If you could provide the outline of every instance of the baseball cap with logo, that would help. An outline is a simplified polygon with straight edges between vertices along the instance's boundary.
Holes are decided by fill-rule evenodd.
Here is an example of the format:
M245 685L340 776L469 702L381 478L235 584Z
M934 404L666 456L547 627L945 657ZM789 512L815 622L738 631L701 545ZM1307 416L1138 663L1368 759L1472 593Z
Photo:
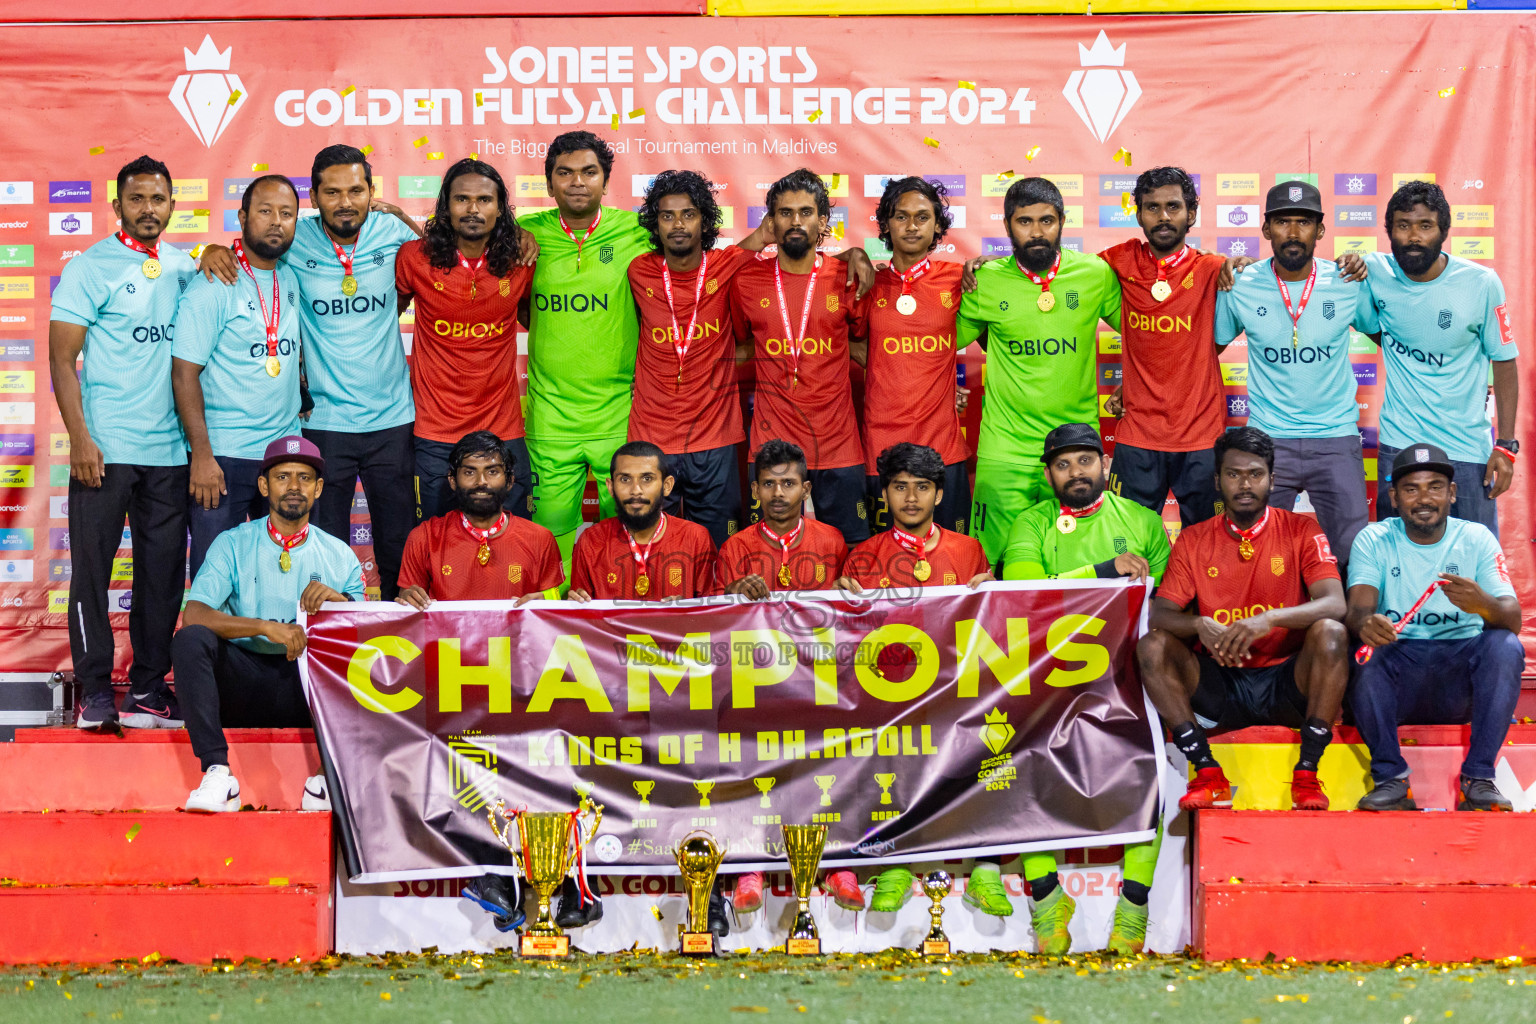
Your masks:
M1088 448L1103 454L1102 440L1097 429L1085 423L1068 423L1059 426L1050 431L1046 437L1041 461L1048 464L1059 451L1076 448Z
M1319 189L1307 182L1298 180L1289 180L1278 183L1267 192L1264 213L1266 217L1276 213L1292 211L1310 212L1322 217L1323 211Z
M283 463L296 462L308 464L323 476L324 472L324 460L318 447L311 441L300 436L287 436L270 443L266 448L260 471L264 475L270 467Z
M1395 484L1400 477L1422 470L1428 470L1441 473L1454 481L1454 468L1446 452L1437 446L1426 443L1418 443L1401 450L1393 459L1391 470L1391 482Z

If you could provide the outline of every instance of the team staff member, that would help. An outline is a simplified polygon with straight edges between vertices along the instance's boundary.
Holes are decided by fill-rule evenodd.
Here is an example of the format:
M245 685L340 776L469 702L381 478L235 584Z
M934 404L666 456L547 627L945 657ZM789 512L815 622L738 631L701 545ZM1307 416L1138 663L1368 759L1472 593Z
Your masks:
M571 601L610 600L661 601L665 599L689 599L718 593L715 578L716 551L704 527L664 513L663 504L674 483L666 455L659 447L643 440L624 443L611 458L607 484L617 508L616 517L599 521L582 533L572 554Z
M1128 240L1099 254L1114 268L1122 291L1123 386L1111 411L1119 413L1110 479L1110 489L1160 513L1170 488L1178 502L1184 526L1208 519L1218 511L1212 446L1225 428L1226 408L1217 349L1213 343L1217 283L1225 262L1220 255L1199 253L1185 243L1200 205L1193 180L1181 167L1157 167L1139 174L1133 194L1145 240Z
M410 372L416 412L414 430L416 510L421 521L429 520L454 507L450 453L461 438L483 424L504 443L514 474L504 495L507 510L525 519L532 517L531 480L517 367L517 318L534 270L520 263L524 234L515 220L502 176L485 161L465 158L446 172L434 212L421 238L404 243L394 264L400 312L414 301L416 308Z
M299 290L293 270L279 261L291 246L298 215L298 192L284 175L268 175L252 181L243 194L239 217L243 235L231 246L243 274L235 286L195 278L178 307L172 365L173 385L177 407L190 450L190 573L194 580L215 537L235 525L267 515L267 504L257 485L268 444L281 437L298 434L301 399L300 371Z
M1098 415L1096 371L1097 325L1100 319L1120 329L1121 292L1113 271L1101 258L1061 249L1064 206L1059 188L1043 177L1014 180L1004 197L1005 222L1013 248L1012 259L989 262L976 271L977 289L963 297L957 322L957 349L979 340L987 355L987 382L977 449L976 486L969 527L972 536L979 538L990 564L1001 558L1014 519L1027 508L1051 496L1040 459L1046 434L1060 423L1093 421Z
M1367 522L1368 512L1353 368L1349 358L1350 328L1372 335L1378 330L1368 288L1347 278L1335 264L1315 258L1315 246L1326 234L1320 192L1306 181L1279 181L1267 194L1262 232L1272 245L1273 256L1239 273L1231 290L1218 292L1215 329L1217 347L1226 347L1239 333L1246 334L1249 357L1248 424L1269 433L1275 441L1275 482L1269 500L1276 508L1293 509L1298 491L1306 491L1337 559L1347 566L1354 538Z
M310 199L320 216L300 220L287 261L299 279L305 377L314 404L303 433L323 451L327 464L326 488L313 513L317 527L350 543L351 507L358 480L362 480L383 599L396 597L401 551L415 520L411 474L413 405L399 322L394 263L400 247L421 232L398 207L373 198L371 166L357 148L339 144L323 148L313 160ZM203 254L203 270L233 285L240 272L228 249L211 245Z
M1418 442L1399 451L1392 464L1390 494L1399 515L1370 525L1360 534L1350 569L1347 624L1374 653L1357 675L1349 697L1357 724L1371 751L1374 789L1359 800L1360 810L1416 809L1409 786L1409 767L1398 746L1399 724L1471 723L1470 742L1460 773L1460 810L1511 811L1513 806L1494 785L1494 769L1519 698L1525 655L1518 636L1523 618L1498 541L1484 525L1449 516L1456 499L1456 466L1439 446ZM1402 622L1427 585L1441 585L1410 621Z
M176 413L171 381L172 335L177 303L196 270L189 257L160 239L174 209L171 174L163 163L144 155L119 169L113 211L122 228L67 262L53 297L48 343L53 392L70 439L68 507L72 569L68 617L72 663L84 700L75 724L82 729L114 728L120 717L110 688L115 646L107 599L113 564L126 517L133 537L133 601L128 620L133 659L129 670L130 694L121 711L121 723L133 727L180 727L180 714L164 683L170 668L169 647L179 611L184 580L188 476L186 447ZM76 364L83 354L84 364L77 377Z
M776 259L756 262L740 271L733 286L732 306L738 337L738 358L751 357L756 382L750 445L753 455L768 439L777 438L796 444L805 453L814 489L815 517L837 527L850 545L870 536L864 493L864 465L851 391L850 338L863 335L862 310L851 272L815 251L826 236L831 204L822 178L802 167L775 182L767 191L765 219L771 219L778 248Z
M1097 428L1083 422L1060 425L1047 436L1043 458L1054 499L1032 506L1015 520L1004 556L1004 578L1010 580L1150 578L1155 584L1168 566L1169 546L1161 517L1143 506L1107 491L1103 447ZM1120 955L1142 951L1148 918L1147 904L1160 844L1160 840L1125 847L1123 887L1117 904L1108 949ZM1051 895L1060 884L1056 854L1044 852L1022 856L1022 868L1042 919L1033 923L1043 949L1050 938L1062 950L1071 946L1065 929L1076 907L1069 894L1058 897L1068 906L1056 910ZM977 861L966 890L976 894L972 902L985 912L1005 915L1013 912L996 865Z
M177 684L193 752L200 758L204 776L185 804L186 811L213 813L240 809L239 783L230 773L224 727L305 728L312 724L297 665L306 645L305 630L294 621L296 608L314 614L324 602L361 600L365 594L360 563L348 544L310 526L310 513L324 486L325 463L316 445L296 435L274 441L266 450L258 484L271 509L269 516L232 527L216 538L188 594L183 627L176 633L171 648ZM305 809L330 809L323 775L308 779L302 803Z
M1231 787L1211 752L1205 731L1274 724L1300 729L1300 756L1290 785L1294 809L1326 810L1329 804L1317 778L1318 764L1332 736L1348 677L1343 588L1326 538L1310 518L1266 505L1273 472L1273 443L1264 432L1245 426L1222 434L1214 448L1224 514L1181 531L1150 614L1150 631L1136 647L1144 686L1177 745L1197 771L1179 805L1186 810L1231 804Z
M764 443L754 463L754 478L751 485L753 501L762 511L763 519L730 537L720 551L717 578L728 594L743 594L755 600L765 599L775 592L830 589L839 577L849 550L838 528L803 515L804 504L813 494L804 452L795 445L774 438Z
M1440 186L1412 180L1394 191L1385 214L1393 254L1367 254L1368 287L1379 320L1387 383L1380 415L1379 463L1389 465L1403 448L1419 439L1443 448L1455 468L1456 498L1450 516L1481 523L1498 536L1497 498L1509 489L1520 444L1514 437L1518 399L1517 349L1503 284L1494 270L1443 252L1450 223L1450 207ZM1485 411L1490 362L1497 416L1496 440L1490 441ZM1394 513L1383 490L1377 490L1377 519L1386 519Z
M945 527L963 533L968 529L971 495L967 450L955 404L957 345L956 319L960 306L964 264L933 260L931 255L954 221L942 185L914 175L888 181L876 210L879 238L892 252L892 260L878 274L866 303L865 344L854 346L854 358L865 366L864 415L865 489L877 530L890 524L881 495L875 457L890 446L905 440L936 449L945 461L944 499L935 516Z

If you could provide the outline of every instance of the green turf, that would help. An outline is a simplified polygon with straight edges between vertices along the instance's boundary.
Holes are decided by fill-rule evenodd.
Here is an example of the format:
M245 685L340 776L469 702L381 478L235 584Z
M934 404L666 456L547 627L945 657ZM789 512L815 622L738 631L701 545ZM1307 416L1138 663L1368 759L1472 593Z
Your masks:
M1106 1024L1123 1021L1181 1024L1425 1024L1536 1021L1536 968L1515 963L1436 965L1409 963L1381 965L1209 964L1178 958L1103 959L1091 956L1055 961L1023 955L961 956L948 963L925 963L900 953L832 957L811 964L772 954L700 963L642 953L605 957L579 957L560 965L529 964L506 955L334 958L307 965L260 963L206 967L134 964L83 970L24 968L0 970L0 1022L15 1024L93 1019L160 1022L335 1021L528 1024L633 1024L640 1021L771 1021L936 1024L958 1021L1004 1024Z

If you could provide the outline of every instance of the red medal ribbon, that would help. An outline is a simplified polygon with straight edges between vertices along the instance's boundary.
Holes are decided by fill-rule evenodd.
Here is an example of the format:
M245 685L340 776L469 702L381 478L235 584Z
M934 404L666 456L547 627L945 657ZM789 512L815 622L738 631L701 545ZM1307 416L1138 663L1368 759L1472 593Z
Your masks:
M767 526L766 522L759 522L759 529L764 536L778 544L781 550L781 560L780 569L781 573L786 569L790 550L801 534L804 526L804 518L802 517L794 529L782 536L776 534Z
M1194 250L1186 244L1178 253L1172 256L1157 260L1157 281L1167 281L1170 271L1178 267ZM1149 255L1151 246L1147 246Z
M472 525L467 516L461 510L460 515L461 524L466 532L475 540L484 545L504 528L508 521L508 513L503 509L497 521L491 528L481 529Z
M302 528L290 537L284 538L275 528L269 515L266 523L266 527L269 537L282 548L284 553L302 544L307 538L309 527L308 523Z
M913 284L931 269L931 259L926 257L922 261L905 272L896 272L893 265L892 271L897 274L901 282L901 295L909 295Z
M1228 530L1238 539L1240 543L1245 542L1249 544L1251 552L1252 542L1257 539L1266 527L1270 517L1271 507L1266 506L1264 513L1258 522L1247 530L1238 529L1228 515L1225 519Z
M241 239L233 239L231 247L242 270L251 279L256 291L261 307L265 328L267 354L269 358L277 356L278 337L278 327L280 312L280 292L275 263L273 268L272 303L270 317L265 300L255 278L253 269L243 250L243 245Z
M158 241L155 247L151 248L120 229L115 235L121 243L132 250L146 255L153 259L158 259Z
M598 228L602 214L602 208L599 207L598 213L589 226L582 238L577 239L575 233L567 224L562 213L559 217L559 225L568 238L575 244L577 251L577 266L579 271L582 246L593 234Z
M344 248L333 239L326 237L332 242L333 248L344 269L344 276L353 276L353 269L355 249L357 242L353 242L352 252L347 252Z
M696 286L695 303L686 333L680 333L674 300L670 271L664 256L662 263L663 286L672 321L671 335L678 362L678 383L681 384L684 362L692 340L692 334L697 322L707 271L709 253L705 251L699 268Z
M475 276L486 264L486 257L483 255L472 264L462 253L456 250L456 253L460 266L469 271L470 275L470 299L476 298L476 285Z
M926 535L921 539L904 531L900 527L893 525L889 531L892 537L902 549L911 553L920 561L925 560L927 544L937 535L939 528L936 522L930 524L930 528Z
M639 576L648 577L648 559L654 544L661 540L665 532L668 516L662 513L656 530L651 539L646 545L643 555L630 530L625 526L625 534L633 557L639 568Z
M1293 323L1293 342L1299 331L1299 321L1304 311L1314 287L1317 277L1317 260L1313 258L1311 271L1300 296L1298 305L1294 312L1292 312L1290 295L1287 282L1280 277L1277 266L1272 259L1271 266L1273 272L1287 312Z
M1061 515L1076 519L1087 517L1092 515L1102 506L1105 499L1102 492L1098 499L1088 506L1079 509L1070 507L1064 504L1059 505Z
M1033 283L1041 287L1042 292L1048 293L1051 284L1059 270L1062 255L1058 252L1055 261L1045 276L1038 275L1026 268L1022 262L1015 256L1015 263L1023 274Z
M808 279L798 338L792 335L787 305L782 280L782 268L779 262L775 260L775 282L783 326L793 383L798 381L798 366L801 354L801 348L806 337L816 282L817 275L822 264L822 256L816 255L814 269Z

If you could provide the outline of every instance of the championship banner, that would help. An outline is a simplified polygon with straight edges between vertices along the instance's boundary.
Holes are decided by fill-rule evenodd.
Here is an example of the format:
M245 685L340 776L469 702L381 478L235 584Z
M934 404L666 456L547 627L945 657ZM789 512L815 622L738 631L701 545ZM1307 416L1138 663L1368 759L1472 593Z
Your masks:
M665 607L619 603L437 603L423 613L392 604L331 605L308 619L304 682L329 764L351 880L362 883L506 872L510 858L488 823L488 810L573 811L585 796L604 808L586 855L594 872L642 874L673 866L673 846L693 828L708 829L727 850L725 865L734 870L782 868L781 824L827 825L824 866L846 866L1128 842L1150 838L1158 807L1160 742L1135 669L1134 643L1145 632L1146 586L1084 580L1047 586L1021 583L760 602L714 599Z

